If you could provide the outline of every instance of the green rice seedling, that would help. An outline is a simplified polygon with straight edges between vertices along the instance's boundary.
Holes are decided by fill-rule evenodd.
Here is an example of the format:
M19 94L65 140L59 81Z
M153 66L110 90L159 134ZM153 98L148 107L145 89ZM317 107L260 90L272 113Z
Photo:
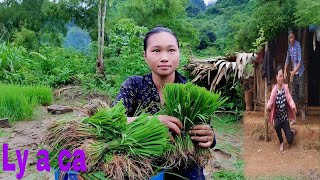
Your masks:
M15 122L15 121L31 119L34 110L37 105L49 105L52 100L52 95L50 87L38 85L34 86L25 86L10 84L4 84L0 83L0 87L1 91L0 96L0 118L5 117L9 118L10 122Z
M184 129L181 136L175 136L175 140L173 144L173 148L166 154L166 158L171 166L178 166L182 165L187 166L195 162L200 165L204 165L207 159L211 157L211 152L209 149L205 149L197 147L192 141L188 132L192 126L196 125L205 124L210 124L210 118L214 113L228 98L221 98L221 93L213 93L204 88L189 83L185 84L167 84L163 89L165 105L160 113L176 117L183 123Z
M100 128L102 134L101 134L104 138L107 137L113 138L113 136L118 137L120 137L122 132L124 131L127 125L127 118L125 114L126 110L124 106L121 101L114 106L115 107L109 108L101 108L92 116L83 120L84 123L88 123L91 124L99 129Z
M86 154L86 164L89 173L97 171L101 171L105 173L107 177L112 177L112 179L145 179L151 176L154 172L152 168L152 162L156 157L163 156L170 148L168 129L156 116L150 117L146 114L141 115L134 121L127 125L124 106L120 103L109 109L101 109L94 115L81 121L74 120L70 121L58 121L53 123L49 126L47 135L44 140L45 148L49 150L50 154L53 158L57 156L61 149L65 149L72 151L79 149L83 149Z
M171 147L169 143L170 139L168 133L168 128L161 123L157 117L153 117L149 118L147 114L141 115L134 121L130 123L122 134L122 138L107 143L109 146L109 150L116 153L116 152L121 153L125 153L129 155L133 155L139 157L145 157L160 156Z
M34 102L29 102L27 98L18 94L16 94L8 93L7 90L3 90L5 91L0 93L0 118L4 118L5 117L9 118L9 122L14 122L20 120L31 119L33 112L35 104Z

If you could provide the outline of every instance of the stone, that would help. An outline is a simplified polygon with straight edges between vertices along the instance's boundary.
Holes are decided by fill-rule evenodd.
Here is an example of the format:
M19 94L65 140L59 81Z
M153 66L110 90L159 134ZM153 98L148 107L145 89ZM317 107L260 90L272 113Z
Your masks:
M9 119L7 118L2 118L4 119L0 119L0 128L10 128L11 126L9 122Z
M47 109L49 113L54 114L63 114L69 112L73 112L73 108L69 106L55 105L50 105L52 106L48 106Z

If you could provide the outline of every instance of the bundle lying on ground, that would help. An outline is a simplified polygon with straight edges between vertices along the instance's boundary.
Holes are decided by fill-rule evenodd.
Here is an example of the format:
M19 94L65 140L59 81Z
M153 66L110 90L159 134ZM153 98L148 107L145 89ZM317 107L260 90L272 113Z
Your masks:
M192 126L202 124L210 124L210 118L214 113L228 98L221 98L221 93L213 93L205 89L206 88L199 87L190 83L185 84L167 84L164 88L163 92L165 105L161 113L178 118L182 122L184 129L182 132L181 136L175 136L175 141L170 151L166 154L166 158L170 166L177 166L184 165L185 167L195 162L199 165L204 166L207 162L207 160L211 157L211 153L210 149L206 148L201 148L194 145L188 132Z
M155 157L163 155L170 147L168 132L168 128L166 127L155 117L150 118L146 115L142 115L128 125L125 113L125 109L121 102L120 102L112 108L108 109L101 109L93 116L81 121L58 121L49 126L47 135L44 142L47 148L51 153L52 156L57 156L61 149L66 149L72 152L78 149L84 150L86 157L86 161L87 173L101 171L105 173L106 177L113 179L145 179L149 177L153 174L152 161Z

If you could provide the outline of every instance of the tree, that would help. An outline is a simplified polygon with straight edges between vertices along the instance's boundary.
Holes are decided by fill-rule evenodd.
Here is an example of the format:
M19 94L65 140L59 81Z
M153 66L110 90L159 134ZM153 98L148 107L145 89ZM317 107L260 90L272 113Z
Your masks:
M188 4L189 4L187 8L186 7L186 12L187 12L189 17L194 17L198 15L198 14L206 9L206 6L203 0L190 0Z
M176 32L180 40L186 44L186 43L195 47L198 45L199 39L198 33L197 31L190 22L188 22L186 10L187 5L187 0L160 0L156 1L152 0L127 0L117 6L117 12L121 12L123 14L123 18L128 18L132 19L138 26L142 26L147 27L150 29L156 26L161 25L165 26L171 29Z
M297 1L297 6L295 14L295 24L299 26L307 26L312 24L316 25L320 24L320 1L306 0L301 0Z
M107 4L107 0L104 0L103 10L101 6L102 3L101 0L99 0L98 9L98 54L96 66L96 72L98 76L105 76L104 69L103 55L104 49L104 37L105 21ZM101 13L101 9L102 11L102 16Z

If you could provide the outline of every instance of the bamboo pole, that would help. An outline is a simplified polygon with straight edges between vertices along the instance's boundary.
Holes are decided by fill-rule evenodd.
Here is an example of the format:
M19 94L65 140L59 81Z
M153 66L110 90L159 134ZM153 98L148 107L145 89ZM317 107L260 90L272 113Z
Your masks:
M268 90L267 77L264 79L265 83L265 104L264 113L265 129L265 140L267 143L268 139L268 119L267 104L268 100L267 93ZM265 51L269 50L268 49L268 42L266 42L265 47Z

